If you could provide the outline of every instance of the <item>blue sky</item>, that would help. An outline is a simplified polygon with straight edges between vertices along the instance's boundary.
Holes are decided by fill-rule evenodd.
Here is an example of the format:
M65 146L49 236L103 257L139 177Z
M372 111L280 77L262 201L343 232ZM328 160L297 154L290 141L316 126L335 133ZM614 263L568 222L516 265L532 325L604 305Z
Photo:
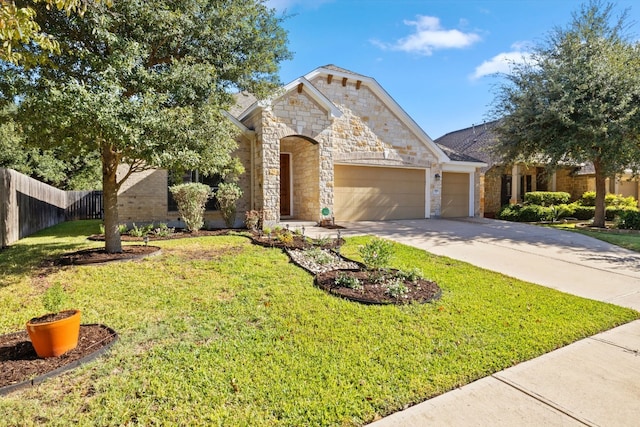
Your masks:
M293 60L282 63L280 77L285 84L323 65L332 64L376 79L382 86L419 125L434 139L447 133L489 120L490 107L495 95L495 86L504 81L494 73L504 70L508 59L517 60L526 55L531 45L542 42L555 26L565 27L570 21L572 12L578 11L582 2L577 0L268 0L268 5L289 16L283 25L289 34L289 48L294 54ZM630 31L634 35L640 34L640 4L635 0L614 1L616 14L629 7L629 22L634 24Z

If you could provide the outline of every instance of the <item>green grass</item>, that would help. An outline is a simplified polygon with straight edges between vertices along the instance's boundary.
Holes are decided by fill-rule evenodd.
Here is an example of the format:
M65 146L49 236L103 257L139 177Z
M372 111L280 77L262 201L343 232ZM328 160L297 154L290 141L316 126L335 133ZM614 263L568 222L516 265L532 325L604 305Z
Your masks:
M640 252L640 233L634 232L622 232L584 229L576 228L574 224L558 224L551 227L572 231L604 241L636 252Z
M241 236L209 237L159 242L164 254L141 261L106 265L61 268L38 278L37 264L42 257L87 245L82 236L98 231L96 221L62 224L0 252L0 269L5 272L0 283L0 334L17 330L32 316L43 311L40 300L46 284L61 283L68 292L71 305L82 310L84 323L101 322L116 329L121 337L107 356L39 386L0 398L0 425L155 425L320 426L362 424L595 333L638 318L639 312L572 296L398 244L391 264L397 268L419 267L427 277L437 281L443 290L443 299L432 304L401 306L368 306L336 298L314 287L312 277L289 261L282 251L255 246ZM350 238L342 252L357 259L357 248L370 238Z

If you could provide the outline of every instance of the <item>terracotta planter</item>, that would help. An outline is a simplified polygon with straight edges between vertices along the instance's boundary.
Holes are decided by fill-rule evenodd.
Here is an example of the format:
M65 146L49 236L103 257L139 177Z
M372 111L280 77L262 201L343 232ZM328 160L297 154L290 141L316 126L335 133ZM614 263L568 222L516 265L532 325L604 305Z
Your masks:
M68 317L58 320L48 322L36 323L32 323L33 319L26 323L26 327L34 348L38 356L42 358L59 356L76 347L78 342L81 314L79 310L67 310L73 314Z

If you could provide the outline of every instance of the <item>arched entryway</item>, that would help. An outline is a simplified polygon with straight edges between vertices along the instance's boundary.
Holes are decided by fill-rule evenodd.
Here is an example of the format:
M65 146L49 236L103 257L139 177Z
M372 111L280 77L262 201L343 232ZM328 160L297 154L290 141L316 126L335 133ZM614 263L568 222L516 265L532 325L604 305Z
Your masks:
M317 220L320 212L320 166L319 143L311 138L299 135L286 136L280 140L280 217L304 220Z

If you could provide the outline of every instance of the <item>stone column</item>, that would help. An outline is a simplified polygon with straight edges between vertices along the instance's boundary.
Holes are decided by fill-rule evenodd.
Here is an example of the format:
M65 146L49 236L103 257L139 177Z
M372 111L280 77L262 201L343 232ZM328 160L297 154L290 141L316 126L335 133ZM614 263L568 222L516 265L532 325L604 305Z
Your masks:
M510 204L515 204L519 203L520 183L520 169L518 165L514 165L512 168L512 192L510 202Z

